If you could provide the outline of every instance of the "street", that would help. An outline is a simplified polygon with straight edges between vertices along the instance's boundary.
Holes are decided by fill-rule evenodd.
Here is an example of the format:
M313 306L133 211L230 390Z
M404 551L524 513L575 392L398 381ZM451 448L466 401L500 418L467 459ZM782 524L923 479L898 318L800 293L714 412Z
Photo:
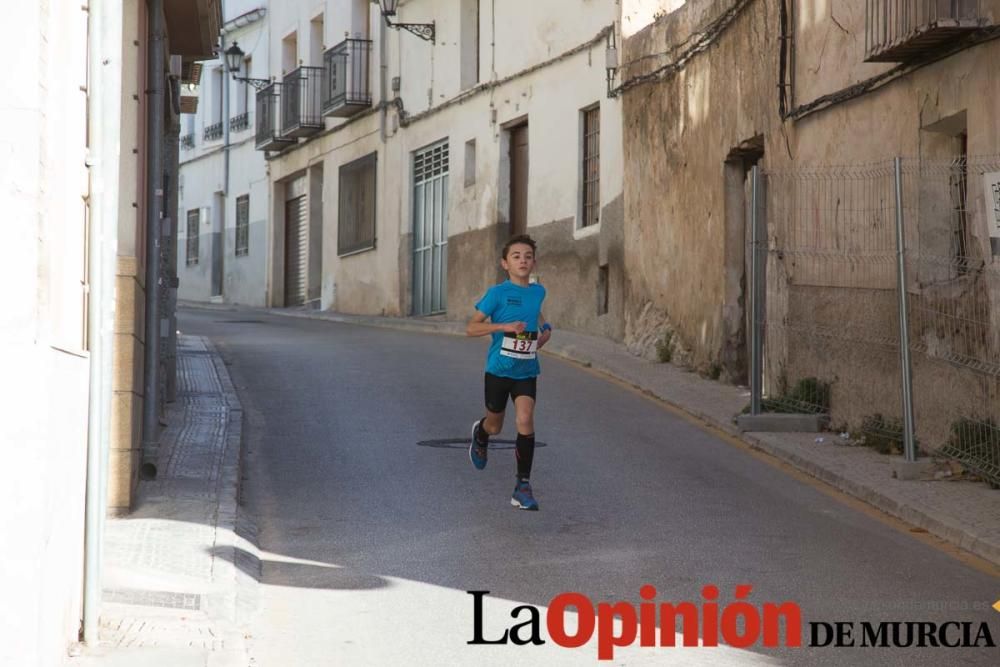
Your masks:
M809 648L810 622L957 621L995 621L996 578L825 492L680 417L649 398L577 366L543 356L536 417L537 448L532 481L541 512L519 512L508 504L515 476L511 446L493 447L486 470L473 469L465 444L472 422L482 415L482 378L486 339L465 339L235 311L185 310L178 316L181 333L209 336L222 353L246 413L243 500L258 525L261 556L260 611L248 632L255 665L462 664L597 664L596 641L572 650L555 644L468 646L473 634L473 590L487 590L484 638L497 639L516 622L509 613L516 604L544 607L558 594L576 590L596 603L624 600L638 607L642 585L653 584L658 602L702 601L703 586L717 585L721 609L732 599L737 585L752 585L749 603L795 601L802 611L803 648L642 648L639 643L615 650L613 664L995 664L996 649ZM501 438L513 440L515 432L511 410Z

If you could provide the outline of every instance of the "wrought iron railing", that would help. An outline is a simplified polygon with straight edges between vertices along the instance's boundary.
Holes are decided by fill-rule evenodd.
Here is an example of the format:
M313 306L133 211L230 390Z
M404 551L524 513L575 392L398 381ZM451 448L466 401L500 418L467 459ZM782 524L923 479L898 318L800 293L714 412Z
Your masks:
M904 62L938 48L969 32L985 26L989 21L984 14L981 0L866 0L866 60L877 62Z
M256 108L256 122L255 145L258 150L279 150L288 145L295 143L295 139L287 139L282 137L280 131L280 113L281 83L271 83L257 92L255 104Z
M223 134L223 124L222 121L204 126L204 141L211 141L221 139Z
M289 138L311 135L324 127L320 102L323 67L301 66L284 77L282 84L281 104L282 135Z
M180 137L180 148L188 150L194 148L195 144L195 136L193 132L184 135Z
M232 117L229 121L230 132L236 132L245 130L249 128L249 112L245 112Z
M322 86L322 111L324 115L345 117L350 116L371 105L370 72L370 56L372 45L371 40L347 39L324 53L324 68Z

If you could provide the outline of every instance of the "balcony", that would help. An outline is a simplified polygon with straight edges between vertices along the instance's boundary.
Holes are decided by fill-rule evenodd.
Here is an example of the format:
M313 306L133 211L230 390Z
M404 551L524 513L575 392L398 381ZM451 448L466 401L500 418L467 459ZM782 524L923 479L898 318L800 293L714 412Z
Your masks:
M238 132L246 130L249 128L249 112L244 112L229 119L229 127L231 132Z
M195 136L193 132L184 135L180 137L180 147L185 150L189 150L194 148L195 144Z
M290 73L283 78L281 98L281 133L283 137L290 139L312 135L325 127L321 112L321 84L324 70L320 67L301 66Z
M204 126L203 138L205 142L221 139L223 135L223 124L221 120L219 122Z
M271 151L279 150L296 143L296 139L289 139L281 136L281 128L279 115L281 92L281 83L272 83L256 93L256 122L255 145L257 150Z
M349 117L370 106L372 102L369 79L370 55L372 44L371 40L348 39L326 51L324 55L324 68L322 86L322 112L324 116Z
M865 53L867 62L906 62L940 49L970 33L985 27L989 22L984 13L981 0L866 0L866 48Z

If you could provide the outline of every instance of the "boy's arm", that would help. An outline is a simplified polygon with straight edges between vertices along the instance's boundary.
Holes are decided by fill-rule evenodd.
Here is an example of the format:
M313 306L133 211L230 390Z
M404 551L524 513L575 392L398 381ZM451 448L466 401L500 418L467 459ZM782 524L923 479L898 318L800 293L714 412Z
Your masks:
M541 311L539 313L538 320L539 332L537 348L540 349L546 344L551 337L552 329L550 325L548 325Z
M503 332L520 333L524 331L525 327L525 322L513 322L500 324L490 323L486 323L487 315L477 310L467 325L466 332L467 336L476 337L488 335L497 332Z

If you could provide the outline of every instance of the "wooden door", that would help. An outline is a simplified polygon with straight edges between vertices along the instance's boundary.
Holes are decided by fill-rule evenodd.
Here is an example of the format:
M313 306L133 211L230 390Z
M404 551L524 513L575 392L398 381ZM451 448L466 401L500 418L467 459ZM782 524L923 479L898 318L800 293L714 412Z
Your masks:
M526 233L527 227L529 163L528 134L528 123L510 129L510 232L512 236Z

